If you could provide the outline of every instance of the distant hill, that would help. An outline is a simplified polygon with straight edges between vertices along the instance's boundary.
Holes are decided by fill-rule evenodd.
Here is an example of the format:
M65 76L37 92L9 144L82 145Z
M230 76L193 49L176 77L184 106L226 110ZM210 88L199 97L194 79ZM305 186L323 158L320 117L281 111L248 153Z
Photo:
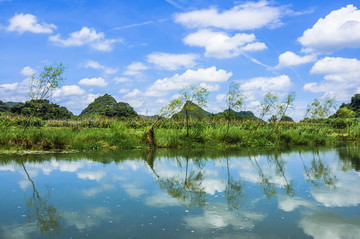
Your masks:
M81 112L80 116L83 117L99 116L101 115L109 117L137 117L138 115L134 110L128 103L120 102L116 102L116 101L111 95L107 94L97 98L91 103Z
M10 107L11 107L19 103L22 103L20 102L13 102L9 101L11 102L5 102L6 105Z
M33 115L44 120L55 119L69 119L73 117L73 114L64 107L58 105L53 103L51 103L47 100L33 100L23 103L18 103L14 105L10 108L10 112L11 112L15 114L25 115L29 115L27 116Z
M172 118L177 119L186 117L186 114L184 108L187 107L190 109L189 113L189 117L195 119L203 119L208 117L212 114L206 111L196 104L190 101L187 101L184 105L181 111L175 114L174 114Z
M244 120L242 119L258 120L258 118L252 113L254 112L248 111L243 111L237 112L233 110L230 110L230 115L232 115L235 119ZM214 117L219 118L226 118L229 111L228 109L214 115L216 116Z

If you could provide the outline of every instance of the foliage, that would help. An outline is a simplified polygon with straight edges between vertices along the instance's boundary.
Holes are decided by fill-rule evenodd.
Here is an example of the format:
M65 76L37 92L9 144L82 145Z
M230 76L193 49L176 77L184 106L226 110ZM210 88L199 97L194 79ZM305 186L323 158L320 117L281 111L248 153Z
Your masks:
M326 97L324 98L316 98L313 103L309 104L307 107L306 111L305 118L309 118L313 119L324 118L328 117L331 113L332 110L336 108L335 97L331 98L332 97Z
M53 94L54 89L61 87L65 79L62 75L63 75L65 68L65 67L62 63L58 64L54 63L53 65L45 66L43 70L41 72L38 77L36 77L36 73L31 76L30 79L30 90L29 95L31 100L44 100L50 98Z
M276 107L278 99L278 96L272 93L273 92L269 92L264 96L263 103L262 101L259 107L260 107L260 119L263 120L263 118L267 115L272 115L273 111Z
M8 112L10 109L8 105L0 100L0 112Z
M87 108L86 108L81 112L80 116L83 117L105 116L108 117L116 117L120 118L123 117L125 118L130 117L134 117L138 116L136 112L134 110L129 104L121 102L117 103L115 99L110 95L106 94L102 96L95 99L94 102L90 103Z
M51 103L47 100L31 100L24 103L20 103L15 105L11 108L11 112L25 116L37 117L43 119L43 120L56 119L69 119L73 117L73 114L64 107L62 107L56 104Z

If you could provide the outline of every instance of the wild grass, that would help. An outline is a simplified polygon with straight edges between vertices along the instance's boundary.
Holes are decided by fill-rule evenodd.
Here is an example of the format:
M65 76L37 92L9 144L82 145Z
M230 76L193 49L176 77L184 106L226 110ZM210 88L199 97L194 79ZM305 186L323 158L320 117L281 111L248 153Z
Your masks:
M226 121L217 120L205 121L191 121L189 136L186 136L186 127L183 121L168 120L164 119L154 126L154 137L155 147L166 148L240 148L261 147L265 148L286 147L301 145L319 145L332 144L338 141L352 141L360 143L360 120L347 121L344 128L343 124L331 122L279 123L280 124L251 121L235 121L231 123L228 133ZM71 150L76 149L80 150L113 149L134 149L151 147L146 142L146 134L154 121L141 119L128 121L120 121L113 119L98 119L59 121L44 121L35 118L31 120L30 125L27 130L23 132L25 117L0 117L0 150Z

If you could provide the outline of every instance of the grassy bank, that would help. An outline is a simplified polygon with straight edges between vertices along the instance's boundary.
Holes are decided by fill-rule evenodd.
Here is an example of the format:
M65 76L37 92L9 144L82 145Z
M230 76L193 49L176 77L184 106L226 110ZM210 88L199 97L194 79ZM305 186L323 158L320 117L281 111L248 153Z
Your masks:
M351 141L360 142L360 121L354 121L348 122L340 126L327 122L287 123L269 123L250 121L239 121L231 123L228 133L226 121L214 120L205 122L193 121L190 125L190 134L186 138L186 125L183 121L161 120L154 128L154 137L155 147L164 148L183 148L206 147L236 148L253 147L264 147L268 148L304 145L320 145L333 144L339 141ZM141 119L128 121L119 121L112 119L106 119L71 121L46 121L16 117L0 117L0 150L44 150L111 149L130 149L149 148L146 139L148 131L154 121ZM24 133L23 130L26 123L30 125Z

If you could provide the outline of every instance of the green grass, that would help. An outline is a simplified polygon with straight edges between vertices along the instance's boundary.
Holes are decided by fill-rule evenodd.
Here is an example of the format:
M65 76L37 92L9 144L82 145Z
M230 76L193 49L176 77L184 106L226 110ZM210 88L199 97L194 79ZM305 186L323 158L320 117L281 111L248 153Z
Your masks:
M226 121L209 121L205 122L197 121L191 122L189 137L186 136L186 127L183 121L161 120L154 128L156 146L160 148L204 148L208 147L227 148L238 148L261 147L266 148L333 144L339 141L353 141L359 143L360 139L360 121L356 120L346 122L347 125L322 122L298 123L283 123L279 124L249 121L242 121L232 122L228 134ZM7 150L66 150L131 149L150 148L146 143L146 133L154 121L148 120L118 121L113 119L105 119L77 121L42 121L38 119L31 119L30 125L27 130L23 133L25 118L13 117L0 117L0 150Z

